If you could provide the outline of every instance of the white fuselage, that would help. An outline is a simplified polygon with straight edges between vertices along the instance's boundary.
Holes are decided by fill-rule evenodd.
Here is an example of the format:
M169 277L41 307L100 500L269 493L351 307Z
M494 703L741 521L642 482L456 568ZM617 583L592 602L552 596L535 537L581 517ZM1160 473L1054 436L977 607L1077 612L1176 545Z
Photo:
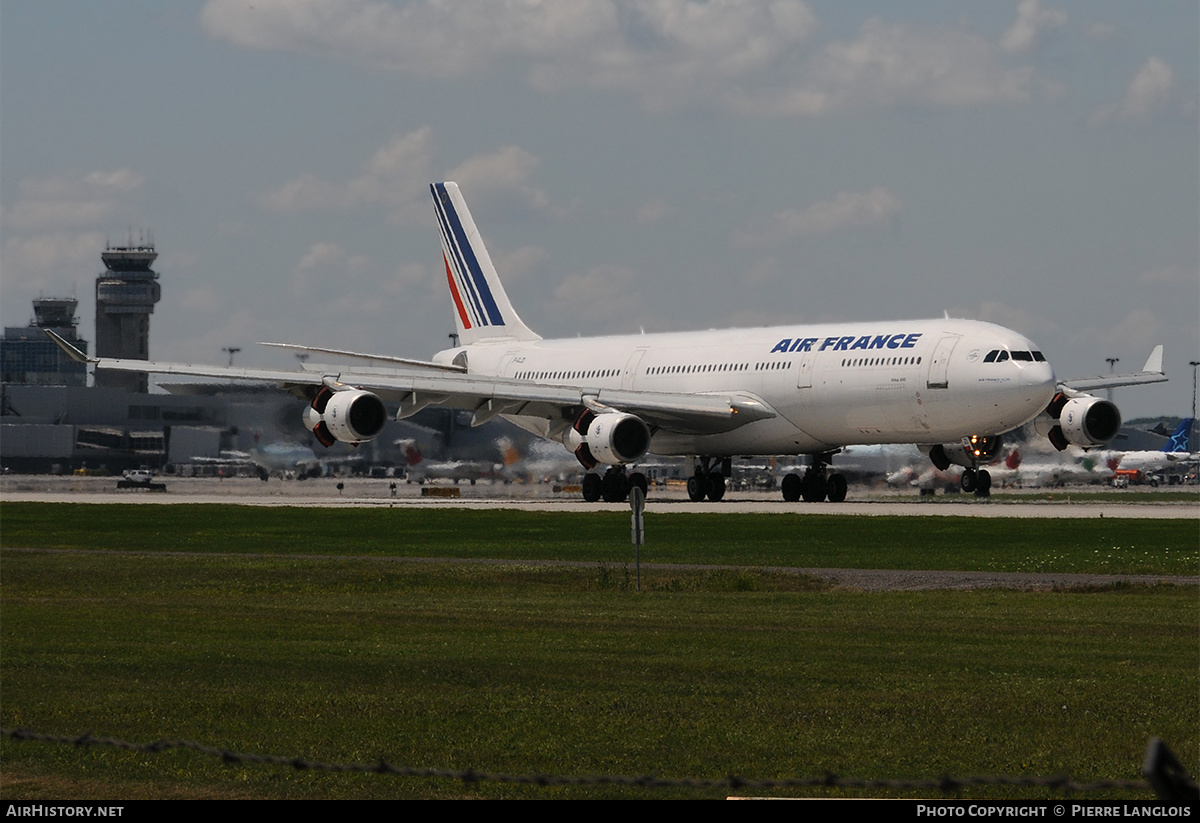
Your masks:
M995 435L1014 429L1038 415L1052 399L1056 384L1052 369L1028 339L1008 329L978 321L948 319L873 323L849 323L531 341L492 340L440 353L436 359L444 362L465 350L469 372L561 386L696 394L740 392L757 396L777 414L720 434L678 434L661 428L653 434L651 452L663 455L760 455L820 453L853 444L902 443L929 444L954 443L969 435ZM513 416L512 421L542 436L557 437L555 421Z

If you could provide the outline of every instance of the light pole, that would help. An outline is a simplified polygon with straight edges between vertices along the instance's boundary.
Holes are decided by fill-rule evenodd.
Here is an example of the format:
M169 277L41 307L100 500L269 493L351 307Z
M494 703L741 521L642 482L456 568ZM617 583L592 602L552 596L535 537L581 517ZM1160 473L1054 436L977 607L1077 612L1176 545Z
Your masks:
M1200 361L1189 361L1189 365L1191 365L1193 369L1193 387L1192 410L1192 417L1194 421L1196 416L1197 400L1197 367L1200 366Z
M1114 373L1115 369L1115 365L1119 360L1121 358L1113 358L1111 357L1106 359L1110 366L1110 374ZM1113 388L1108 388L1107 393L1109 402L1112 402L1113 398Z
M241 347L228 347L221 350L227 352L229 356L228 366L232 368L233 362L233 358L236 353L241 351Z

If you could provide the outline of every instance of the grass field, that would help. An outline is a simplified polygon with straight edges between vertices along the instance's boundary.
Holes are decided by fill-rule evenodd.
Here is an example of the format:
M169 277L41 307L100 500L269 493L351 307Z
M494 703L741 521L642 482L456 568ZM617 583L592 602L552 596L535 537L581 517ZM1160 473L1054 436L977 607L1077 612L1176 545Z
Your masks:
M655 775L679 778L847 776L896 780L978 775L1069 775L1081 782L1136 779L1148 737L1161 736L1195 775L1200 744L1200 612L1194 587L1105 586L1076 591L862 592L832 590L812 578L757 569L643 572L644 591L632 590L628 515L429 510L252 509L239 507L4 504L2 546L101 550L97 553L2 552L0 724L54 734L91 733L130 740L187 739L235 750L323 760L516 773ZM1199 564L1195 521L1056 521L734 515L648 515L645 560L768 566L1035 570L1194 574ZM720 797L722 790L536 787L234 766L189 751L153 755L5 740L0 745L4 798L263 797ZM586 560L585 568L398 563L393 556ZM1045 789L974 789L971 796L1045 796Z

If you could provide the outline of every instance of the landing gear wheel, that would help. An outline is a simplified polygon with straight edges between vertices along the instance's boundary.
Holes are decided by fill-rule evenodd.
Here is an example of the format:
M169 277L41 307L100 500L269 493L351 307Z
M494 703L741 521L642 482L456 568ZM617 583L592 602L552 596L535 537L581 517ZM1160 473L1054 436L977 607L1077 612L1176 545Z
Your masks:
M978 497L990 497L991 480L990 473L986 470L979 470L976 475L976 482L975 495Z
M707 476L698 473L687 480L687 488L689 499L693 502L702 502L707 496L709 482Z
M783 498L785 502L793 503L798 502L801 498L802 488L802 482L800 476L794 473L789 473L781 480L781 490Z
M712 502L719 502L723 497L726 490L726 482L724 476L718 472L713 472L709 474L707 479L708 483L707 497Z
M597 502L601 499L603 487L603 482L600 476L590 472L584 475L582 482L582 496L585 501L591 503Z
M606 472L602 480L602 496L605 502L614 503L621 503L627 499L629 490L628 481L623 470L613 468Z
M636 472L628 475L628 485L631 492L634 487L640 488L644 496L648 494L648 482L646 476L640 472Z
M801 494L805 502L815 503L824 501L826 497L826 482L815 474L807 472L802 480Z
M844 502L847 494L847 482L844 476L840 474L831 474L827 481L827 498L829 502L836 503Z
M963 493L973 493L977 487L977 478L975 470L969 468L964 470L960 480L960 487Z

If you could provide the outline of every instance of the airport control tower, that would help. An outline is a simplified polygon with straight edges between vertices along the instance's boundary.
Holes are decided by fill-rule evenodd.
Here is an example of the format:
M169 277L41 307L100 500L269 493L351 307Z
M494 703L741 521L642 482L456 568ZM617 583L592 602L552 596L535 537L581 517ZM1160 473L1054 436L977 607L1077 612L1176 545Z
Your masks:
M101 357L148 360L149 317L161 296L158 274L150 268L157 256L153 243L132 243L125 246L108 246L101 256L107 270L98 276L96 282L96 356ZM96 370L95 385L144 393L148 391L148 377L144 374Z

